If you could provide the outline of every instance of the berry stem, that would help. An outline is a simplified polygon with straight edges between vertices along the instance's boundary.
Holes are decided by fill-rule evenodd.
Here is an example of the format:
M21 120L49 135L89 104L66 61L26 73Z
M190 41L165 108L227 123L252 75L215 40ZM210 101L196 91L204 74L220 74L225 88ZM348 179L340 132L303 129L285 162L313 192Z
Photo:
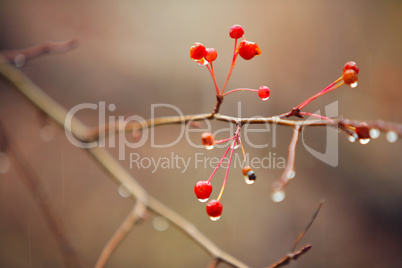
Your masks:
M315 117L320 119L329 121L330 122L334 122L333 120L327 117L312 113L306 112L300 112L301 115L305 115Z
M235 39L234 52L231 66L225 82L221 92L221 94L223 94L227 84L232 72L235 65L238 53L237 48L237 40L239 39Z
M338 88L344 84L343 80L343 75L325 88L313 96L309 98L294 108L300 110L312 101L317 98L325 94Z
M210 183L210 182L212 178L216 172L218 168L219 168L223 161L223 160L227 154L230 148L229 146L228 148L221 159L214 171L212 173L210 177L207 182Z
M217 199L219 202L223 194L223 190L224 191L227 180L230 167L230 165L232 158L236 141L234 141L230 147L228 149L232 148L231 149L231 152L229 158L228 166L226 171L224 180L221 190Z
M225 96L231 93L238 91L246 91L257 92L259 91L255 89L245 88L236 88L238 89L234 89L223 94L222 96Z
M215 140L215 144L218 144L226 142L231 140L235 138L235 136L229 138L216 141Z
M215 86L217 96L218 94L219 96L219 88L217 84L213 68L213 66L212 62L210 62L210 66L206 65L206 66L209 71L211 75Z

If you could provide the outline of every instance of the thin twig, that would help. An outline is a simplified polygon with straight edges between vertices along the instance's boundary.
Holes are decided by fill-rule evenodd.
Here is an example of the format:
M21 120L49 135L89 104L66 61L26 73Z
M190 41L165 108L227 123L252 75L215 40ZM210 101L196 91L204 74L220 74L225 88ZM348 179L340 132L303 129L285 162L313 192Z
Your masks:
M59 42L49 42L38 45L32 47L19 50L0 51L0 55L2 55L7 61L16 63L16 65L20 65L29 60L43 55L48 54L61 53L66 52L76 47L77 47L78 42L77 38L65 41Z
M291 250L291 253L288 254L284 257L267 268L278 268L286 265L290 263L291 260L295 260L305 253L311 249L312 245L308 244L304 246L300 249L296 251L295 250L297 246L300 241L304 236L311 226L315 220L324 202L325 201L321 200L319 205L314 214L311 220L308 224L306 228L303 230L295 241Z
M15 143L11 135L8 135L3 125L0 122L0 139L5 140L7 144L7 152L11 159L11 163L15 166L15 170L23 182L34 197L34 199L51 231L55 237L63 258L66 267L82 267L82 266L77 253L67 235L67 232L60 218L55 210L47 199L45 189L44 189L40 178L36 172L31 166L19 149L16 142Z
M284 257L270 266L266 267L269 268L278 268L286 265L290 263L291 260L295 260L299 258L299 257L303 255L312 248L312 246L311 244L307 244L300 249L294 252L290 253Z
M281 191L289 182L293 177L295 175L290 173L294 172L294 169L296 147L298 140L299 135L301 128L298 124L293 129L293 133L288 149L288 156L285 168L282 174L273 184L273 190L274 192Z
M101 254L94 268L100 268L104 267L112 254L123 240L133 228L137 224L141 222L144 217L144 215L146 208L141 202L137 202L133 208L129 213L125 219L121 224L103 249Z
M294 251L296 248L301 239L302 239L311 226L315 220L321 208L324 203L324 200L321 200L320 203L311 220L304 230L303 230L295 241L293 246L291 250L292 251Z

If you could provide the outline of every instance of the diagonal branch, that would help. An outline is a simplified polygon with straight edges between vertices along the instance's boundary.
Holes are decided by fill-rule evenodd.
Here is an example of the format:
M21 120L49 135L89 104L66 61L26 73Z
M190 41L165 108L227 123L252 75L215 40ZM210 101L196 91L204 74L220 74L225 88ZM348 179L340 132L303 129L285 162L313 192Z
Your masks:
M135 225L140 223L144 217L144 214L146 209L144 205L139 201L130 212L113 235L104 248L94 268L100 268L104 267L112 254L123 240L134 227Z
M77 38L65 41L59 42L49 42L38 45L32 47L19 50L0 51L0 55L2 55L6 60L10 62L14 62L17 66L21 66L28 60L41 56L45 54L50 54L61 53L66 52L77 47L78 42Z

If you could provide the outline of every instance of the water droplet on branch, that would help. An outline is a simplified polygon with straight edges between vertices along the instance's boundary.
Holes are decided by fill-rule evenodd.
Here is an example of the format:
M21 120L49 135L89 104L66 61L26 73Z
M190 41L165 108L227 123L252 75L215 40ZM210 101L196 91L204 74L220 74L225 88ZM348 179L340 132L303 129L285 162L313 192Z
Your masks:
M381 133L379 129L375 128L371 128L373 129L370 129L369 134L372 139L375 139L379 137Z
M285 195L284 191L280 190L281 191L274 191L271 195L271 197L272 201L278 203L284 200L285 196Z
M388 133L387 131L386 137L388 141L388 142L393 143L397 141L398 139L398 134L394 131L389 131Z
M120 185L118 189L118 193L124 198L129 198L131 195L132 194L130 189L129 188L129 187L124 184Z

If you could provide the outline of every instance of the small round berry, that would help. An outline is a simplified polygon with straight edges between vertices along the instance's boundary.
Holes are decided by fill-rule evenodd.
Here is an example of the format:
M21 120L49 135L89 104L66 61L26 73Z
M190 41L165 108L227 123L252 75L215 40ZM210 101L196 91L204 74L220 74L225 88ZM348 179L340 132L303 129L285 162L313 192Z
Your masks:
M203 145L204 145L206 149L210 150L214 148L214 143L215 143L213 134L209 132L203 132L201 136L201 141Z
M215 200L211 200L206 206L206 210L208 215L209 215L211 220L216 221L221 217L221 215L223 207L222 205L219 201Z
M258 94L261 99L261 100L265 101L269 99L270 95L270 89L266 86L261 86L258 90Z
M245 39L243 39L240 43L238 48L238 52L241 57L246 60L250 60L251 59L255 56L257 56L261 54L261 51L257 44L253 42L248 41Z
M210 196L212 191L212 186L209 182L205 181L199 181L195 184L194 189L194 191L197 197L200 202L206 202Z
M250 166L245 166L244 168L243 166L242 172L244 176L245 182L248 184L253 184L255 182L256 178L256 176L254 172Z
M356 127L355 131L359 139L370 139L370 129L367 123L363 122L362 122Z
M242 168L242 172L245 177L247 175L249 171L252 171L252 168L249 166L245 166Z
M236 24L232 26L229 33L230 37L234 39L238 39L244 36L244 30L242 26L240 25L236 25Z
M200 43L196 42L190 49L190 55L191 59L195 60L199 60L205 57L206 55L206 50L204 45Z
M351 87L355 87L357 85L358 77L356 71L352 69L348 69L343 72L343 79L346 85L347 84L351 86Z
M357 74L359 74L359 68L357 66L356 62L352 61L350 61L346 63L343 68L343 72L344 72L349 69L353 69L356 73Z
M215 61L217 57L217 51L213 48L206 48L206 52L205 59L209 62Z

